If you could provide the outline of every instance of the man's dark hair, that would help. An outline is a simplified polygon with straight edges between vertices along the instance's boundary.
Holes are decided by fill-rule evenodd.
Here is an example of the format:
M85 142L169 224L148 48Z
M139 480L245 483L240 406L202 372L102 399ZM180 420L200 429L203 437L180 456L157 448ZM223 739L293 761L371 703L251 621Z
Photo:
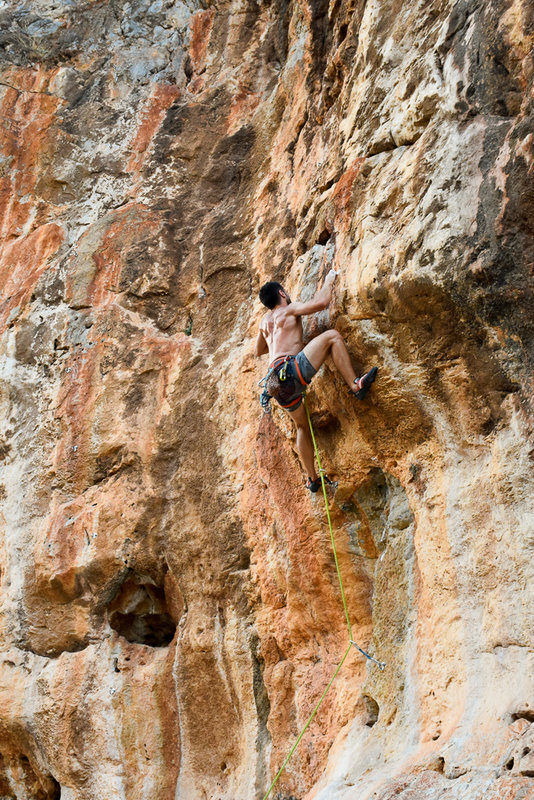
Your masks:
M262 286L259 292L259 298L263 305L270 309L274 309L281 301L279 291L285 291L280 283L271 280Z

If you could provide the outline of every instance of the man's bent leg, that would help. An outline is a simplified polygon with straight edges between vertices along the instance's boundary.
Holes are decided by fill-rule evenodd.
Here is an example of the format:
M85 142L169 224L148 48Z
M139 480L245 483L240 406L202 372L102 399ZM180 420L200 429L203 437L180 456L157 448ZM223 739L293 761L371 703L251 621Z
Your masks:
M297 448L302 465L308 477L314 480L318 477L315 466L313 442L311 436L309 425L304 405L300 405L299 407L290 413L296 425L297 431Z
M353 389L356 376L351 363L349 354L347 350L341 334L335 330L329 330L316 337L305 346L303 353L317 371L324 362L330 353L336 367L351 389Z

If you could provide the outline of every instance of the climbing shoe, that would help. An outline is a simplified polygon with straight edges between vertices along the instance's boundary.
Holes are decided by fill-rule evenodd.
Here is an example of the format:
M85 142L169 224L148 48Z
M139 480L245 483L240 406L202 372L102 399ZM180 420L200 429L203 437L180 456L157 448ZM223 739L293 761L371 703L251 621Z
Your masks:
M315 493L321 488L321 478L320 476L313 481L309 476L306 483L306 487L310 492ZM337 488L338 484L339 483L332 481L325 473L324 478L325 485L333 488L333 489Z
M367 394L371 385L375 379L378 371L378 367L374 367L366 373L360 378L355 379L354 383L357 388L351 392L359 399L363 400Z

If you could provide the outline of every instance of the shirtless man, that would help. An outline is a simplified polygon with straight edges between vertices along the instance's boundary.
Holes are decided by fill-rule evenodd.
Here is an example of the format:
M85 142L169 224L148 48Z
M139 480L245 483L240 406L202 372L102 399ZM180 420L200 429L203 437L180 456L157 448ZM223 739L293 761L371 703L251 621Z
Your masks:
M256 358L269 352L270 372L266 387L270 394L276 397L278 403L290 412L297 429L297 448L303 466L308 476L307 488L316 493L322 484L315 467L313 444L305 410L302 404L304 390L327 357L331 354L334 364L357 399L364 398L376 376L377 368L373 368L360 378L356 378L349 355L340 333L332 329L317 336L304 346L303 337L302 316L316 313L328 307L332 297L332 286L338 273L331 269L321 288L309 302L292 302L284 288L277 282L268 282L260 289L259 298L269 310L262 319L255 347ZM279 378L285 364L285 380Z

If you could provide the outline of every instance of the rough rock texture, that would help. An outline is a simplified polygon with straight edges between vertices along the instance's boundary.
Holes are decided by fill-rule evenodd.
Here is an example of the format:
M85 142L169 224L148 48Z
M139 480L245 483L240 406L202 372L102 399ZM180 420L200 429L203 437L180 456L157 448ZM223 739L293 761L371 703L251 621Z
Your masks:
M534 8L530 0L222 0L214 5L170 0L9 0L0 4L0 333L0 515L0 797L21 800L255 800L263 794L346 649L347 636L321 498L305 495L289 417L259 411L257 382L267 367L254 361L252 343L261 313L256 290L265 279L283 279L292 295L311 296L322 276L321 257L326 247L340 273L332 309L310 331L332 324L344 335L357 368L378 364L380 377L365 404L355 402L327 363L315 380L309 400L325 467L341 482L332 503L332 517L355 639L388 664L381 673L353 650L273 794L280 800L435 800L521 800L534 797L534 501L532 421L534 214Z

